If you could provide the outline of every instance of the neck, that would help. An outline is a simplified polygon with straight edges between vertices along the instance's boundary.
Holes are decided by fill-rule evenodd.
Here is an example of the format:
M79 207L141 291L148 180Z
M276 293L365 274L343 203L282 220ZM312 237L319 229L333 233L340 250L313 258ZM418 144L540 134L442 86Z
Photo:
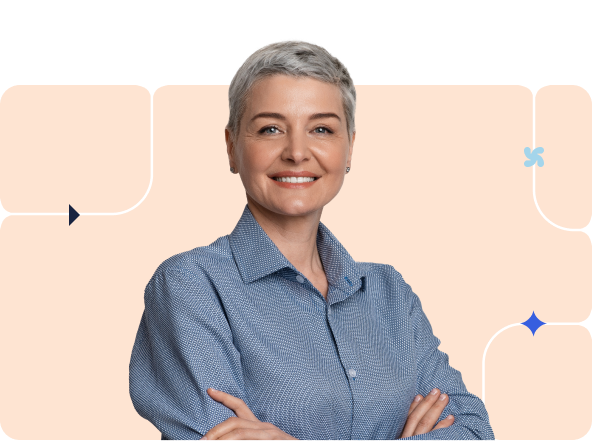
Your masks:
M317 235L322 209L306 214L293 216L281 214L271 211L257 203L247 194L248 206L255 219L285 257L301 272L305 274L316 273L323 270L316 242Z

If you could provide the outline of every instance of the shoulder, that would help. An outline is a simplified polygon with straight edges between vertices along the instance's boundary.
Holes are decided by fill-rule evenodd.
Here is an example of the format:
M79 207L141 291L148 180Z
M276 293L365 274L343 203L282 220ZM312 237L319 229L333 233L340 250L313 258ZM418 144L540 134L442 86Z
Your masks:
M373 294L379 298L388 302L393 302L398 303L402 302L407 303L413 300L412 297L415 295L410 286L405 280L401 273L397 270L392 265L388 264L365 262L357 262L358 267L364 276L366 276L366 281L368 292Z
M170 324L174 322L183 327L191 327L195 330L200 327L207 326L211 329L223 330L229 332L228 325L221 300L218 295L214 282L216 276L213 272L217 266L219 271L227 271L234 263L228 242L228 236L222 236L209 245L199 247L170 256L158 266L147 285L144 293L145 313L149 322L162 328L163 334L172 329Z
M174 255L164 260L156 269L155 274L159 273L175 271L188 272L198 275L203 275L207 274L208 270L217 266L223 268L229 265L234 265L234 261L229 243L229 236L227 235L219 238L207 246L201 246Z
M381 280L381 281L395 284L399 283L400 284L405 282L401 273L395 269L392 265L388 264L377 263L367 262L356 262L358 267L363 275L367 276L369 278L376 278Z
M212 281L212 274L216 272L227 272L236 266L231 251L227 235L219 238L209 245L197 247L168 257L158 265L147 285L145 292L145 297L162 296L164 292L179 292L188 293L192 290L192 295L204 295L208 297L212 297L214 289Z

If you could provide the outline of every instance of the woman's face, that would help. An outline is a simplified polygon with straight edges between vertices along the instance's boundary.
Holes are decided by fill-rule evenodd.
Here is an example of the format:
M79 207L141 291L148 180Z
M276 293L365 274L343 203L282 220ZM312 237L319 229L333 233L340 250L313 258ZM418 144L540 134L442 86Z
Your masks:
M230 165L240 174L249 201L278 214L293 216L307 215L320 210L337 195L343 183L346 167L350 166L355 134L348 140L347 125L340 92L338 86L307 77L294 77L283 75L274 75L260 80L252 86L235 145L226 130L226 139ZM300 177L300 183L279 182L278 178Z

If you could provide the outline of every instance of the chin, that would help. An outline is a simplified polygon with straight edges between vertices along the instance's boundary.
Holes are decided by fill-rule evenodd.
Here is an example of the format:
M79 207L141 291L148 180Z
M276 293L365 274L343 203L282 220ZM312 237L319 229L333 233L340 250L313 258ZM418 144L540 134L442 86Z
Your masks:
M323 208L323 206L318 206L308 203L300 204L292 203L294 204L287 203L280 206L277 211L275 210L278 214L282 214L286 216L302 216L314 213Z

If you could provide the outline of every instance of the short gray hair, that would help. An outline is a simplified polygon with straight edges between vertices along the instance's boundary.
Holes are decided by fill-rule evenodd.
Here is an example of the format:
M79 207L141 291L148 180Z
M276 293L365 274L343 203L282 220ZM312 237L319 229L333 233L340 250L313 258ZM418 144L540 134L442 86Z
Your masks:
M311 77L321 81L336 85L340 88L347 125L348 134L350 141L355 128L356 90L348 71L342 63L325 49L317 45L301 41L285 41L267 45L254 52L243 64L236 73L230 85L229 92L229 103L230 113L227 127L234 141L240 130L240 122L246 108L246 103L252 86L259 80L268 76L281 74L297 77Z

